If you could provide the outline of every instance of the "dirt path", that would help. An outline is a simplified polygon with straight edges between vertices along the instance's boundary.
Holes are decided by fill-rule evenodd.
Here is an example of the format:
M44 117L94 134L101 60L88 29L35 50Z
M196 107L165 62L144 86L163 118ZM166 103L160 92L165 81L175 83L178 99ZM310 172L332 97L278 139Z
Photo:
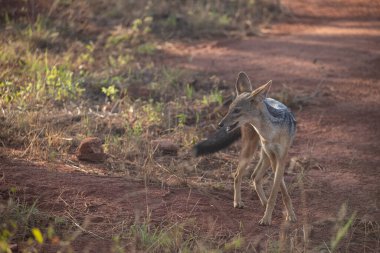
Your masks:
M337 213L342 203L346 202L351 210L358 210L360 215L368 215L371 220L380 220L379 202L380 198L380 176L378 168L380 164L380 31L380 4L373 1L324 1L284 1L285 6L295 15L286 22L276 24L264 30L264 34L260 37L251 38L240 41L230 40L192 46L176 44L167 49L179 63L190 68L205 69L223 74L233 87L234 78L239 71L244 70L253 78L255 86L272 78L274 91L280 91L285 84L295 96L318 94L296 113L299 124L299 129L294 147L291 153L295 156L310 156L318 160L323 165L324 171L312 170L309 175L314 185L308 191L308 209L314 220L320 217L329 217Z
M300 190L295 190L292 195L300 222L291 226L293 230L302 228L302 221L307 218L316 229L313 239L320 242L330 240L330 227L318 226L336 215L345 202L350 213L357 210L357 218L370 221L380 221L380 155L380 5L374 1L306 1L290 1L283 1L285 6L294 15L283 22L264 28L262 36L240 40L228 40L187 45L178 43L168 45L165 49L170 56L170 64L217 72L231 82L231 87L238 71L244 70L252 77L255 85L272 78L274 91L280 91L285 84L298 97L316 93L310 101L296 112L300 128L290 156L305 156L314 158L323 168L308 171L305 189L306 204L302 203ZM165 220L180 221L194 217L201 230L222 237L238 232L242 223L244 234L254 241L260 241L278 233L283 221L280 199L274 213L273 227L261 227L256 224L264 211L256 196L249 198L250 192L244 191L247 207L241 210L232 208L232 192L221 190L203 191L199 189L162 187L158 185L131 181L120 177L96 176L70 171L63 167L40 166L20 161L11 161L0 155L0 171L4 174L3 187L16 186L21 189L26 199L38 198L41 207L59 214L68 208L71 214L79 219L87 216L90 221L89 228L101 236L111 233L124 222L132 223L137 219L144 219L150 212L152 220L158 223ZM109 243L93 239L88 247L100 250ZM81 240L87 240L85 235Z

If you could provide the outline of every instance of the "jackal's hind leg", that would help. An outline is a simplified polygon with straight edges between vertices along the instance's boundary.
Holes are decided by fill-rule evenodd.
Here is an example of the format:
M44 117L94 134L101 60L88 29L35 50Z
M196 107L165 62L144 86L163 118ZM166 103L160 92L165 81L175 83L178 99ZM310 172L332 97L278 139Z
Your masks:
M282 156L279 160L275 155L269 159L271 159L271 164L272 168L275 168L275 173L274 180L272 188L267 204L265 212L263 217L259 222L260 225L269 225L271 224L271 220L272 214L276 200L278 192L280 189L282 183L284 172L284 160Z
M283 202L286 208L287 215L286 216L286 220L289 221L294 222L297 220L294 211L292 204L292 202L287 189L284 179L283 178L280 186L282 195Z
M254 186L260 200L261 204L265 207L267 203L267 199L264 192L262 184L262 179L264 175L270 164L269 160L267 156L263 150L261 150L260 160L259 161L252 175L254 183Z

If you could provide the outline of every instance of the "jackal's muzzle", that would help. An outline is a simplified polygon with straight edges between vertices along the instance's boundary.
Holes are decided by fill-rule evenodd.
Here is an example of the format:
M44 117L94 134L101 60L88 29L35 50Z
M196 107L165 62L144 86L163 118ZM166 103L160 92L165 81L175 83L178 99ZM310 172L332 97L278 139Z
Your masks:
M219 128L224 128L227 133L233 131L238 126L239 122L236 122L231 125L224 126L226 125L222 122L224 121L221 122L218 124Z
M226 127L226 132L230 132L234 130L238 125L239 122L237 122L231 125Z

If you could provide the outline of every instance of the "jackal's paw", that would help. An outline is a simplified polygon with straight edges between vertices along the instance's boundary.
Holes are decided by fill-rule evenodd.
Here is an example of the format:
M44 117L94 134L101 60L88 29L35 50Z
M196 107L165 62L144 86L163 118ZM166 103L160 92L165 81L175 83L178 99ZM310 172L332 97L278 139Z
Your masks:
M259 221L259 225L266 226L271 225L271 218L269 218L265 216Z
M244 206L243 202L234 202L233 206L234 204L234 208L243 209L244 207Z
M293 211L293 213L289 214L286 216L286 220L292 222L296 222L297 220L296 215L294 213Z

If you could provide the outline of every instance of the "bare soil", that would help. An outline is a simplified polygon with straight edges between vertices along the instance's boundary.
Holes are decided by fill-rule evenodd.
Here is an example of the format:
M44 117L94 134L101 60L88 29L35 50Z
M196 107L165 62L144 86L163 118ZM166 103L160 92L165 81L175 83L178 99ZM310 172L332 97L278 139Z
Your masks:
M331 221L336 218L342 205L346 204L349 213L357 212L356 218L364 222L380 222L380 49L380 5L378 1L338 0L289 1L282 1L288 16L281 21L264 27L260 36L241 39L229 39L188 44L178 42L167 44L164 49L168 56L164 63L218 73L230 82L232 88L237 72L244 70L253 80L255 86L269 79L273 80L273 91L279 91L285 87L297 97L305 99L303 106L293 107L298 123L298 133L289 157L310 157L319 165L308 169L305 178L304 189L295 188L291 194L299 221L285 228L289 231L303 230L303 224L312 224L311 243L316 246L330 242L333 228ZM182 221L191 218L199 225L200 232L218 238L228 237L241 231L242 235L257 246L258 252L267 246L259 243L271 237L276 237L285 226L281 201L279 197L274 213L272 226L262 227L257 224L264 212L255 193L246 185L243 191L244 209L234 209L232 204L233 194L231 190L165 186L121 177L92 175L58 164L39 164L7 158L6 150L2 149L0 160L0 173L5 176L1 182L0 194L13 186L17 187L25 198L31 200L38 198L39 208L63 215L68 207L72 216L81 222L86 216L89 222L87 229L105 237L124 222L128 224L144 219L149 215L152 222L159 224L168 221ZM74 242L74 248L80 252L84 244L92 252L107 252L111 241L102 240L89 234L83 234ZM365 250L360 237L351 239L353 252L376 252L379 248L379 235L372 235ZM285 176L288 185L295 181L295 175L291 173Z

